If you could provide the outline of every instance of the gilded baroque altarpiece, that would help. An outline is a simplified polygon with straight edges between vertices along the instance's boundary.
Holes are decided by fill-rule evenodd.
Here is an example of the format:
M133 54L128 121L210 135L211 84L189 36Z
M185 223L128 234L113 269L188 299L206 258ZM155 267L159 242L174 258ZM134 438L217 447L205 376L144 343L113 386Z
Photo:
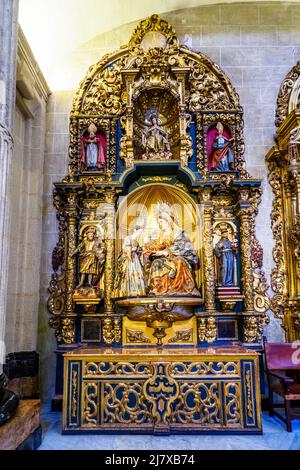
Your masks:
M91 431L179 432L183 429L204 431L260 432L258 358L263 330L269 320L266 313L269 307L262 249L255 235L255 219L262 194L261 181L250 177L244 162L243 113L238 96L223 71L205 55L180 46L176 33L169 23L155 15L139 23L128 44L90 67L75 96L70 121L69 172L63 180L55 184L54 199L59 225L59 239L53 253L53 268L48 305L58 344L58 372L65 353L65 376L58 379L56 393L61 394L64 381L64 432Z
M275 145L268 153L266 158L268 163L269 175L269 180L274 195L272 215L272 228L275 241L275 246L273 250L273 256L275 264L272 274L271 281L272 288L275 294L271 302L271 307L276 317L281 319L287 342L299 341L300 337L300 152L300 117L299 104L300 82L300 61L291 70L283 81L280 88L277 101L276 120L277 131L275 137Z

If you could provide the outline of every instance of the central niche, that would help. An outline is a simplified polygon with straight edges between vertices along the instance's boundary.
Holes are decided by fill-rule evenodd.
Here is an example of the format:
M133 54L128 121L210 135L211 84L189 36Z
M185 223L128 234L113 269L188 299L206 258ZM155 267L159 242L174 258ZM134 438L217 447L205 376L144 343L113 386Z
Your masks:
M139 94L134 103L134 110L133 119L134 131L133 135L134 155L135 160L180 160L180 144L179 113L178 100L171 92L165 89L157 88L152 88Z
M135 295L131 291L126 296L127 287L115 292L115 297L160 295L177 296L184 295L201 296L202 273L201 266L201 226L198 208L193 199L182 189L166 184L149 184L132 192L121 201L117 212L116 263L118 274L125 272L125 266L121 266L124 261L127 250L135 244L138 246L138 252L141 275L146 279L143 288L146 292ZM186 277L186 286L176 286L176 273L181 268ZM167 286L163 285L165 272L171 280ZM194 288L189 291L187 286L192 278L194 279ZM185 265L181 266L179 261L183 261ZM119 285L123 285L122 278ZM124 285L128 282L126 278Z

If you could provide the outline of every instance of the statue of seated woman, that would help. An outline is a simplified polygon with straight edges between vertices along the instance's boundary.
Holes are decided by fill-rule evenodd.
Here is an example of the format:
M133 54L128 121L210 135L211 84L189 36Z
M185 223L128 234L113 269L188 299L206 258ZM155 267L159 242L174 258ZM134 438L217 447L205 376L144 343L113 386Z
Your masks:
M144 131L143 136L143 145L145 152L142 157L145 160L152 159L156 159L160 160L169 159L173 156L170 151L170 145L166 133L161 125L160 125L158 117L156 113L152 113L150 117L150 126Z
M197 288L193 271L197 265L199 260L191 242L183 230L176 223L173 216L167 213L160 213L158 220L158 224L161 231L161 242L149 242L144 246L143 261L148 274L149 295L165 295L188 296L200 296L200 292Z

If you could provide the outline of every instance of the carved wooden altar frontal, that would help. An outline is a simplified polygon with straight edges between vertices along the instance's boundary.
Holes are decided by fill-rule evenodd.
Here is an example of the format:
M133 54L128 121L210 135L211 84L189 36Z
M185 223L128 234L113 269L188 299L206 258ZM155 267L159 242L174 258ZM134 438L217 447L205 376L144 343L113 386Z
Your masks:
M88 349L65 354L65 376L63 422L63 432L127 432L164 434L190 432L261 433L261 418L258 361L258 353L240 348L217 348L208 353L200 349L193 348L186 351L175 349L112 350Z

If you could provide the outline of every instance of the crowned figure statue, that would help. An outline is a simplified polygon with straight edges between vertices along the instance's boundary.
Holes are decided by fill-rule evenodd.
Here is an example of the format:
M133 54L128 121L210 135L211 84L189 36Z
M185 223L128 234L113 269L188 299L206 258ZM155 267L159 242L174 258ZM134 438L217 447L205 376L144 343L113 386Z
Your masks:
M148 277L148 287L150 295L201 296L195 282L194 271L198 264L199 260L192 243L185 232L178 224L174 216L170 211L163 207L159 211L157 221L160 232L158 239L146 243L143 248L143 261Z
M160 120L156 111L152 111L149 115L149 119L150 120L146 119L146 127L143 133L142 139L142 143L145 151L143 155L142 154L142 159L147 160L153 160L151 159L162 160L169 159L173 156L170 150L170 145L165 130L163 129L161 120Z

